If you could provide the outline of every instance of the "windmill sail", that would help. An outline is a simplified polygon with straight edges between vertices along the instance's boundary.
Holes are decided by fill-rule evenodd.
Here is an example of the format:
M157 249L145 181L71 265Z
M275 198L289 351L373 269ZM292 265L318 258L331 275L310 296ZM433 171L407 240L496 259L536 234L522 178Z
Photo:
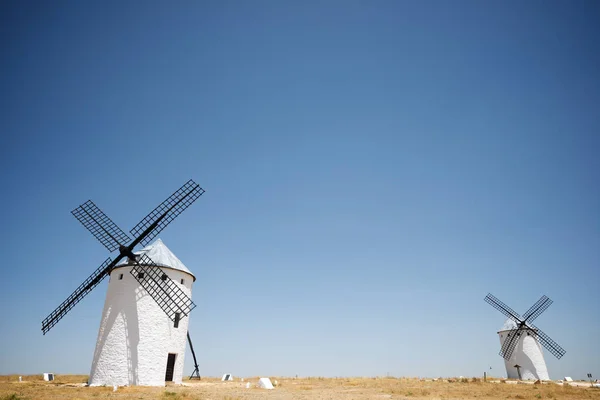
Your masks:
M95 287L105 278L114 264L109 257L64 301L51 313L42 321L42 330L44 335L55 325L78 303Z
M507 360L509 360L519 340L520 333L520 329L513 329L508 332L507 337L502 346L499 355L500 355Z
M124 245L132 241L126 233L125 233L107 216L90 200L78 207L71 212L81 223L87 229L111 252L118 249L120 245Z
M517 312L513 310L501 301L489 293L484 300L487 302L499 311L517 323L521 323L521 317Z
M175 321L188 315L196 306L188 295L170 278L144 253L135 261L135 265L130 271L131 274L149 294L172 321Z
M138 238L135 243L140 243L145 246L151 242L154 237L159 233L180 214L205 192L199 185L191 179L180 188L139 222L130 232L133 236Z
M558 359L562 358L566 352L563 348L559 345L546 334L538 328L530 324L533 329L534 334L537 335L538 339L545 348Z
M528 322L528 323L532 322L551 305L553 301L544 295L523 315L524 320Z

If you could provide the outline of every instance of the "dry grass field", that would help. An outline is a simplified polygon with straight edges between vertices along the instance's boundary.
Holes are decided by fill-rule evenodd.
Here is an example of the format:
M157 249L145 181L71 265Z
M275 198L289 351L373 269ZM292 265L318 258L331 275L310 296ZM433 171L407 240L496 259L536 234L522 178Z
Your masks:
M0 376L0 400L63 399L67 400L86 399L143 399L184 400L203 399L210 400L295 399L382 399L442 399L446 400L457 399L558 399L600 399L600 389L569 385L563 386L553 383L535 385L496 381L490 382L482 382L478 379L457 379L421 380L414 378L284 378L271 377L272 382L277 380L278 384L274 390L265 390L254 387L246 389L246 382L257 383L258 377L248 378L243 383L237 379L232 382L222 382L216 378L204 378L200 381L186 381L180 386L168 386L164 388L138 387L120 387L115 393L111 387L84 387L87 376L80 375L56 376L55 382L44 382L40 376L23 376L23 382L18 382L18 376Z

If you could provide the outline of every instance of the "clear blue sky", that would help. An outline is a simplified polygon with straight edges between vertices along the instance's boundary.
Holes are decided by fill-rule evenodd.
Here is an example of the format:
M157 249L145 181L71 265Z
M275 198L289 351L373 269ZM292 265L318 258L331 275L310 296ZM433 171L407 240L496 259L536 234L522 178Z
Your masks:
M5 318L0 319L0 373L89 373L107 282L98 287L46 336L40 332L41 321L108 256L107 251L69 214L72 209L91 198L126 231L190 177L198 181L208 192L159 236L197 276L190 329L204 375L374 375L435 376L478 375L491 366L495 375L505 374L496 333L505 318L482 300L489 291L522 313L544 293L555 301L536 324L568 351L560 362L546 352L551 377L600 375L599 261L600 257L600 6L595 1L344 1L304 2L259 1L249 2L29 2L2 2L0 9L0 141L2 277L0 296ZM185 372L192 372L189 352Z

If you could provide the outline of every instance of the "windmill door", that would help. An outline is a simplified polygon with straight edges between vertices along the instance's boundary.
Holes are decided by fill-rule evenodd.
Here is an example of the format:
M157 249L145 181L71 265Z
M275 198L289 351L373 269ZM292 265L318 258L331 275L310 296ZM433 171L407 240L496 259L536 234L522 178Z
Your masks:
M167 365L166 370L165 381L173 381L174 369L176 354L169 353L168 356Z

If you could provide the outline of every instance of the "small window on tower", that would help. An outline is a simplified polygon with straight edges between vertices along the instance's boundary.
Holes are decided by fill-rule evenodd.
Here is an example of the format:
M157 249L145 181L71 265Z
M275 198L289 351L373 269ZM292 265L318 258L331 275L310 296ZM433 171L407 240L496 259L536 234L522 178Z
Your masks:
M119 276L119 280L122 280L123 278L123 274L120 274Z
M176 313L175 315L174 326L176 328L178 328L179 323L180 319L180 313Z
M185 280L183 279L181 279L181 284L184 284L185 282Z
M142 279L144 278L144 274L143 272L139 272L138 275L138 279Z
M163 273L161 277L162 282L163 281L166 281L167 277L167 275Z

